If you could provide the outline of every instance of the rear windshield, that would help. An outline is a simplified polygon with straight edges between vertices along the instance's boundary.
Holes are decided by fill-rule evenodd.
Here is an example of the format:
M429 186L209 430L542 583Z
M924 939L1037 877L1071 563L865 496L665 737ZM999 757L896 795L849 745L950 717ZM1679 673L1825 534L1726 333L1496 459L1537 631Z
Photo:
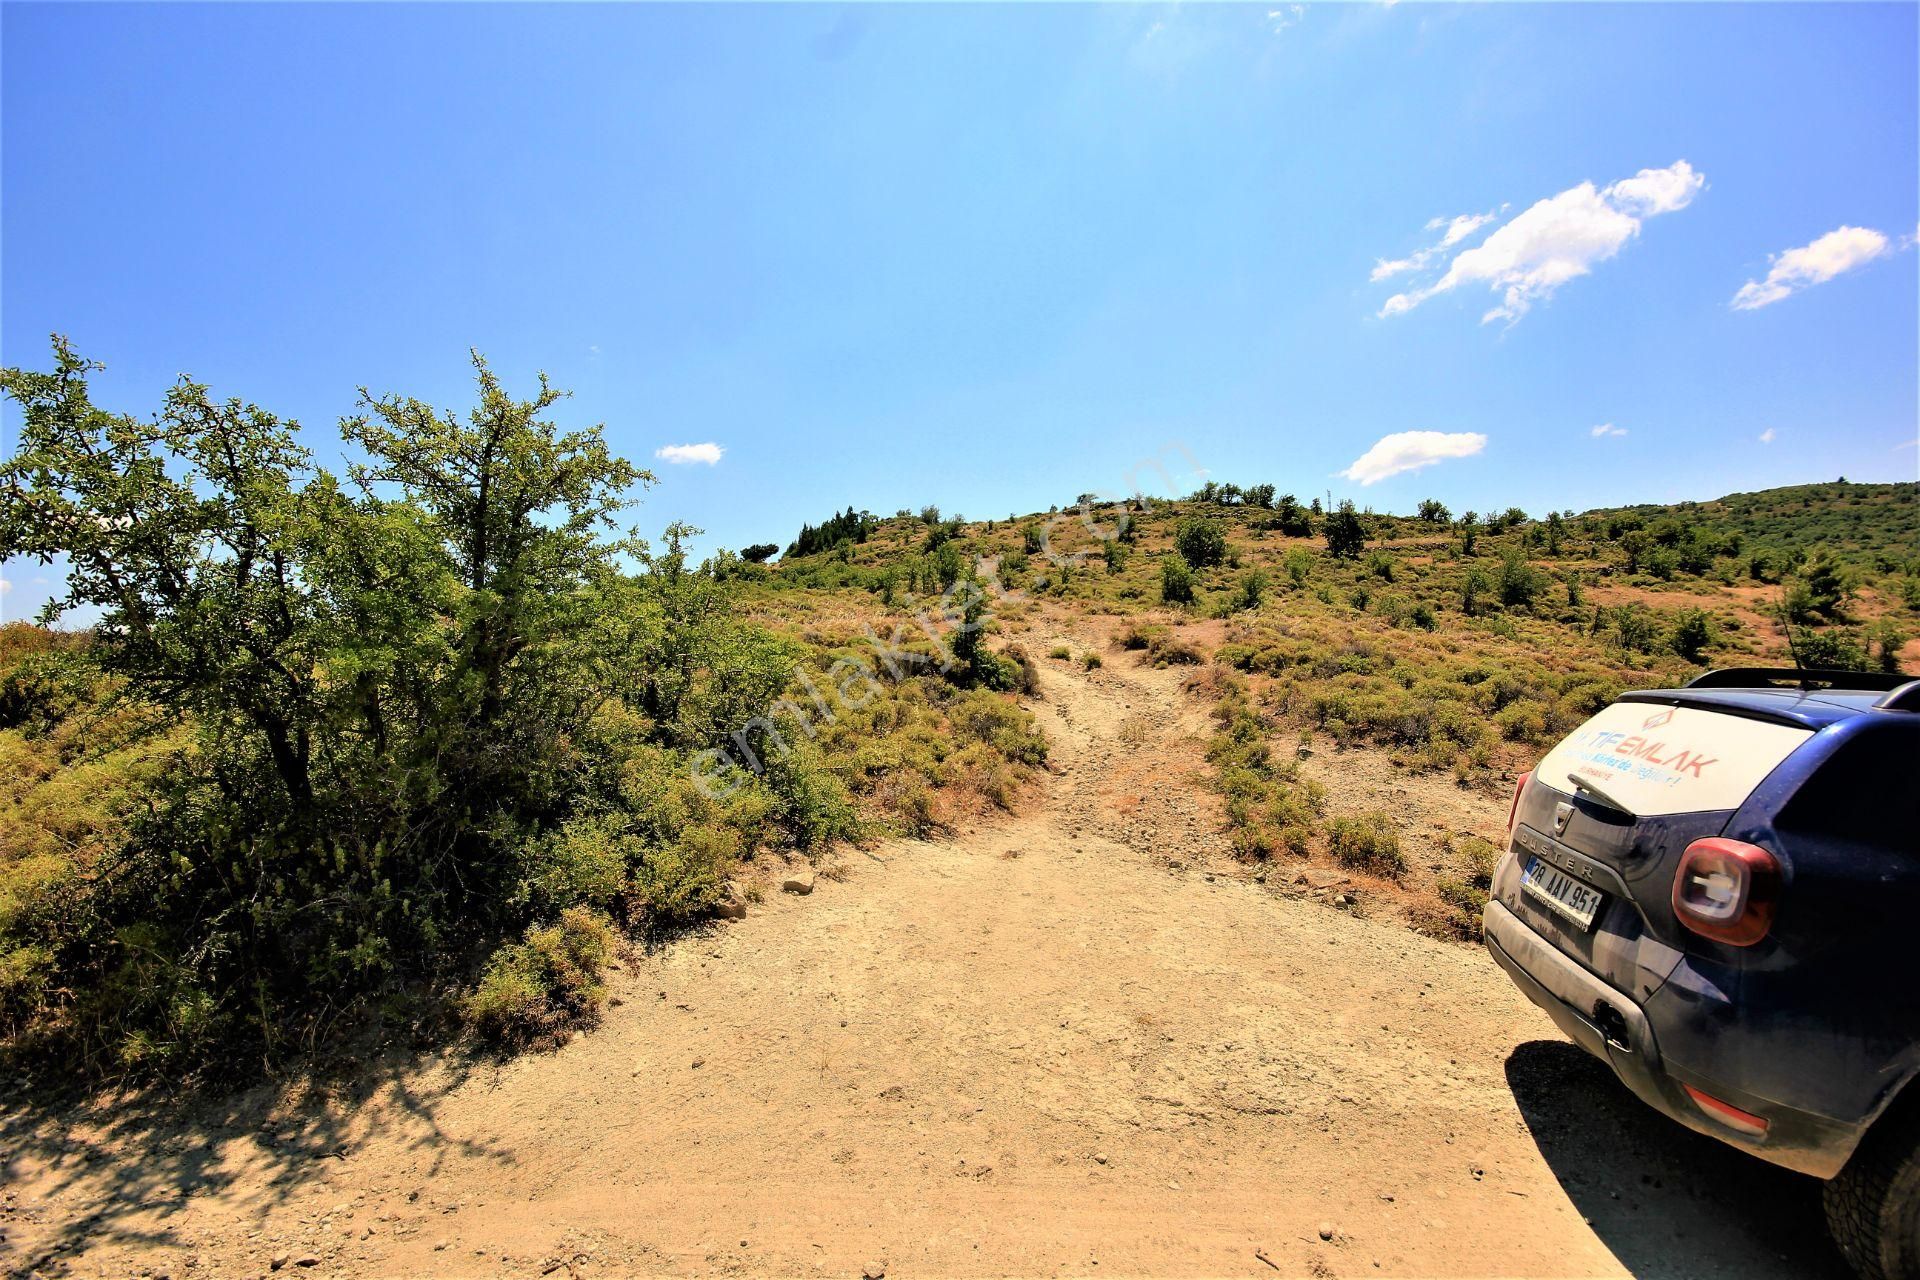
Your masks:
M1559 790L1573 792L1575 778L1587 780L1636 816L1736 809L1768 774L1811 734L1811 730L1687 707L1621 702L1605 708L1568 736L1543 759L1533 776Z

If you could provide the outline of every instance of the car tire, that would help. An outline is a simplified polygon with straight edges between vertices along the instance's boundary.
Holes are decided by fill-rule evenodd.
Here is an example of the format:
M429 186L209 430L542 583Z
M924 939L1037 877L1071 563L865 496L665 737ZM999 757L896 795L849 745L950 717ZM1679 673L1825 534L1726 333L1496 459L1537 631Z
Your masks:
M1844 1258L1864 1280L1920 1280L1920 1107L1904 1105L1871 1130L1839 1175L1824 1185L1823 1202L1829 1229Z

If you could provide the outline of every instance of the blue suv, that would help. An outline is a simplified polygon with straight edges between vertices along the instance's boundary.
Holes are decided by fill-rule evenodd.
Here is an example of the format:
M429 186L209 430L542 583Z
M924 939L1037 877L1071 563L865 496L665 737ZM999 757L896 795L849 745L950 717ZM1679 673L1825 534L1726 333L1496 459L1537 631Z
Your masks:
M1488 950L1526 994L1643 1100L1677 1121L1776 1163L1824 1179L1827 1221L1847 1261L1871 1280L1920 1277L1920 1088L1908 1088L1920 1069L1920 970L1910 933L1920 929L1920 680L1855 672L1743 669L1709 672L1682 689L1630 692L1580 726L1519 780L1483 926Z

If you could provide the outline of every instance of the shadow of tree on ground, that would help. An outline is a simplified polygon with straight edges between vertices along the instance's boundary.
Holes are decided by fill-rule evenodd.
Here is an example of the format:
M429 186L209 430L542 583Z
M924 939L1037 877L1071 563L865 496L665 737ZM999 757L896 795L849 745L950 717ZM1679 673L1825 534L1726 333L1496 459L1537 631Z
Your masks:
M106 1246L181 1247L175 1226L194 1202L232 1191L246 1195L256 1228L295 1194L325 1180L330 1161L351 1159L371 1138L390 1144L396 1130L406 1134L401 1146L426 1155L426 1179L451 1155L513 1163L513 1153L486 1143L451 1137L437 1123L437 1106L490 1059L451 1053L428 1059L401 1054L328 1072L315 1070L235 1092L176 1095L157 1089L86 1094L46 1092L9 1099L0 1121L0 1276L60 1275L85 1250Z

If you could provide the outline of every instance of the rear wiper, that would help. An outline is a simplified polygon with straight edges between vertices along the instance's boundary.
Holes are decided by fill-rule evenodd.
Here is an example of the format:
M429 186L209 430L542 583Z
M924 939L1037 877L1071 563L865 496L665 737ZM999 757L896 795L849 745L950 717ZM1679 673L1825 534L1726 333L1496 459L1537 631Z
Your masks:
M1577 791L1585 792L1606 807L1627 815L1632 816L1632 810L1598 786L1580 777L1569 774L1569 780Z

